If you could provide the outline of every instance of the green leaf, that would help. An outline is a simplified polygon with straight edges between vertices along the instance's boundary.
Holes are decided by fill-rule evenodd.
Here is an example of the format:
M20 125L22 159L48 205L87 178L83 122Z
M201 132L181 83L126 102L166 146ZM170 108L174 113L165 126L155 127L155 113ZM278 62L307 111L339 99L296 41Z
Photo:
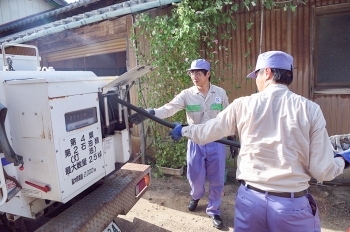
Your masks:
M254 24L253 22L249 22L245 25L247 25L247 29L250 30Z

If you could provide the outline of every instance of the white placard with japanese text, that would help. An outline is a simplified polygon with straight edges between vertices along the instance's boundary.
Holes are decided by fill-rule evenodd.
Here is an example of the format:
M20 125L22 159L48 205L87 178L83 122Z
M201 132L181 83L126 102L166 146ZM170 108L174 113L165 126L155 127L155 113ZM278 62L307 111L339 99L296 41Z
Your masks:
M84 170L94 164L103 159L102 154L102 139L100 136L99 130L97 128L85 131L84 131L62 139L60 140L61 156L63 167L64 179L71 177L75 177ZM84 179L87 176L83 176ZM89 173L90 175L91 171L87 173ZM86 173L82 174L86 175ZM74 182L72 179L72 183Z

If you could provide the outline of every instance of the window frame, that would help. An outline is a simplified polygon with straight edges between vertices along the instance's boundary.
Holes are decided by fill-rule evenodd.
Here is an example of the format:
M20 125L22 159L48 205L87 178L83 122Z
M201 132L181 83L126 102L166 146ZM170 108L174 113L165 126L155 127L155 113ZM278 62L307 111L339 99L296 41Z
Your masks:
M313 78L312 82L314 87L312 93L315 94L350 94L350 80L348 82L318 83L317 80L317 59L316 52L318 48L317 39L316 25L317 21L317 17L321 16L341 14L350 12L350 3L344 3L340 4L326 6L314 7L314 15L312 24L313 26L313 38L312 40L314 45L313 58ZM349 73L349 79L350 77L350 71Z

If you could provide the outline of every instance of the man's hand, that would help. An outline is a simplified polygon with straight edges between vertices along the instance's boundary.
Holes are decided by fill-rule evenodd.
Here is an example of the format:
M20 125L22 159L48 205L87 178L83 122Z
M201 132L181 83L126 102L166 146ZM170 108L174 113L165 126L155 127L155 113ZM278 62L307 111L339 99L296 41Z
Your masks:
M233 159L238 155L239 151L239 150L238 148L234 146L230 146L230 152L231 156ZM235 136L228 136L227 139L233 141L237 142L235 141L237 141Z
M180 123L176 122L173 124L175 125L174 129L172 129L169 133L169 134L173 140L177 142L178 141L181 139L182 135L181 131L182 129L182 125Z
M335 155L334 157L342 157L344 159L345 163L345 168L346 168L350 167L350 149L343 151L336 154Z
M135 124L137 125L144 121L144 120L148 118L147 117L139 113L135 113L129 116L129 122L133 123L131 124ZM155 115L155 111L152 109L146 109L146 110L141 107L139 108L143 110L147 113L152 114L150 115Z

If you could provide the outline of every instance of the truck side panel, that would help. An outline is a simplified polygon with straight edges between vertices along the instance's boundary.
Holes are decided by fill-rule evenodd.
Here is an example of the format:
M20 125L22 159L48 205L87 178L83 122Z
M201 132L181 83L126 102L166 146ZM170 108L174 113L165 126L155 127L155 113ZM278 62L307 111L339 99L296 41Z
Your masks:
M122 168L112 175L106 178L105 183L100 187L77 203L72 207L63 212L35 231L38 232L58 232L63 231L67 232L90 231L103 231L109 224L115 218L120 214L126 214L136 203L143 194L150 183L150 166L146 165L131 163L127 163ZM137 184L145 178L147 179L145 189L140 193L136 195L135 190Z

